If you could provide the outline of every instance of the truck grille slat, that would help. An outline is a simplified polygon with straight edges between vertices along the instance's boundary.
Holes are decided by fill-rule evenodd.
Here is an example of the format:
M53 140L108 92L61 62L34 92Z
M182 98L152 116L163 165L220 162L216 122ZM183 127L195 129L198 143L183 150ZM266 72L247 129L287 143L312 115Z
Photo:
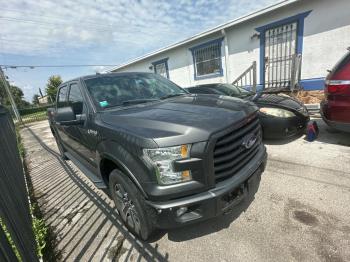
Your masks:
M221 171L219 175L216 176L216 180L223 178L225 178L231 176L235 173L242 167L246 165L254 156L258 151L259 150L259 146L258 146L253 150L255 151L251 151L242 162L238 164L233 168L226 170Z
M256 119L243 126L237 131L236 132L232 132L219 139L216 144L216 147L223 146L224 144L224 146L228 143L232 142L234 140L246 134L252 129L257 126L259 126L259 122L260 123L258 119Z
M217 158L219 159L220 157L218 156L228 152L232 151L238 147L241 146L242 140L242 137L240 137L241 139L236 139L238 140L228 146L217 148L216 149L214 153L215 159ZM255 133L259 131L260 127L261 126L257 126L252 132L253 133Z
M251 158L258 152L261 141L261 129L259 121L257 117L246 124L237 129L233 130L228 133L217 139L214 149L214 168L215 176L216 180L220 180L234 175L241 168L248 163ZM258 138L254 145L247 149L243 145L244 139L250 134L256 134Z
M239 151L238 150L236 155L239 155L235 160L234 157L229 160L231 161L226 161L215 166L214 171L217 173L223 170L225 170L234 166L244 160L245 157L251 152L258 147L258 143L256 143L252 148L248 150ZM232 161L233 158L234 160ZM239 154L240 153L242 154Z

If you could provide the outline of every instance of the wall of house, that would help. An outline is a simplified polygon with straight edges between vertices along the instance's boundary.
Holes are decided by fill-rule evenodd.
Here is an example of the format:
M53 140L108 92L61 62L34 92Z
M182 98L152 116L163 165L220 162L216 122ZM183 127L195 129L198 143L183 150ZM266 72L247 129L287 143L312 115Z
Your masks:
M210 36L188 44L151 57L130 65L114 71L117 72L131 72L135 71L142 72L154 72L154 70L149 68L152 64L152 63L163 59L168 57L169 78L174 82L183 87L187 87L203 83L207 83L226 82L226 75L224 70L224 76L200 80L194 80L194 70L192 52L191 54L190 48L217 38L222 37L221 32L215 33ZM221 56L223 68L225 68L226 65L224 56ZM222 43L221 52L224 55L224 46Z
M262 69L260 58L260 41L258 37L251 37L256 33L255 28L301 13L312 10L310 14L304 19L304 31L302 55L303 59L301 74L302 84L307 90L316 89L323 89L324 78L327 73L326 69L331 69L334 65L346 51L346 49L350 44L350 16L347 14L350 7L350 0L337 0L333 1L325 0L304 0L285 7L232 27L225 30L228 46L228 61L226 61L224 54L224 40L222 44L222 54L223 76L198 80L194 80L194 71L192 54L189 48L223 36L221 31L193 42L189 44L160 54L128 66L116 71L146 71L150 72L149 66L155 61L168 57L169 75L171 80L184 87L206 83L223 82L231 82L235 79L247 68L251 65L253 61L257 61L257 71L258 83L260 83L259 73Z

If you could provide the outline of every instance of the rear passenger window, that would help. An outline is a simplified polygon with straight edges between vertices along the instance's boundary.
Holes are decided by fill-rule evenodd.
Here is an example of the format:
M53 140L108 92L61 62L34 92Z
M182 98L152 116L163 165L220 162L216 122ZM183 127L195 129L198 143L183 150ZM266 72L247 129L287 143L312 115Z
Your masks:
M67 90L67 86L64 86L60 88L57 101L57 106L58 108L63 107L65 107L67 105L66 100Z

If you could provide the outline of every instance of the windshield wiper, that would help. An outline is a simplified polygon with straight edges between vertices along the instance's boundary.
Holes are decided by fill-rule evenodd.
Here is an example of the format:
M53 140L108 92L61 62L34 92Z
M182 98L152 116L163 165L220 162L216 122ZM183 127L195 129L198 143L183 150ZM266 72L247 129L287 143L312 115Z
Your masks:
M151 102L158 101L158 99L136 99L132 100L127 100L122 102L122 104L123 106L130 105L145 103Z
M187 94L185 93L179 93L177 94L172 94L164 96L160 98L161 100L170 98L183 95Z

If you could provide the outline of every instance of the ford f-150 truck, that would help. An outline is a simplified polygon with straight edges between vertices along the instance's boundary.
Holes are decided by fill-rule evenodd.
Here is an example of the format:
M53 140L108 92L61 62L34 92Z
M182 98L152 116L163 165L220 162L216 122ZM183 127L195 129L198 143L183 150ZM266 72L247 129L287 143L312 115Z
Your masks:
M82 77L63 83L58 90L56 107L48 111L51 130L55 138L62 158L69 159L89 177L98 188L105 189L114 201L119 215L129 230L142 239L148 239L157 228L170 228L200 221L226 213L257 191L261 175L265 168L267 156L261 137L261 128L257 115L257 107L251 102L224 96L190 94L172 82L158 75L150 73L110 73Z

